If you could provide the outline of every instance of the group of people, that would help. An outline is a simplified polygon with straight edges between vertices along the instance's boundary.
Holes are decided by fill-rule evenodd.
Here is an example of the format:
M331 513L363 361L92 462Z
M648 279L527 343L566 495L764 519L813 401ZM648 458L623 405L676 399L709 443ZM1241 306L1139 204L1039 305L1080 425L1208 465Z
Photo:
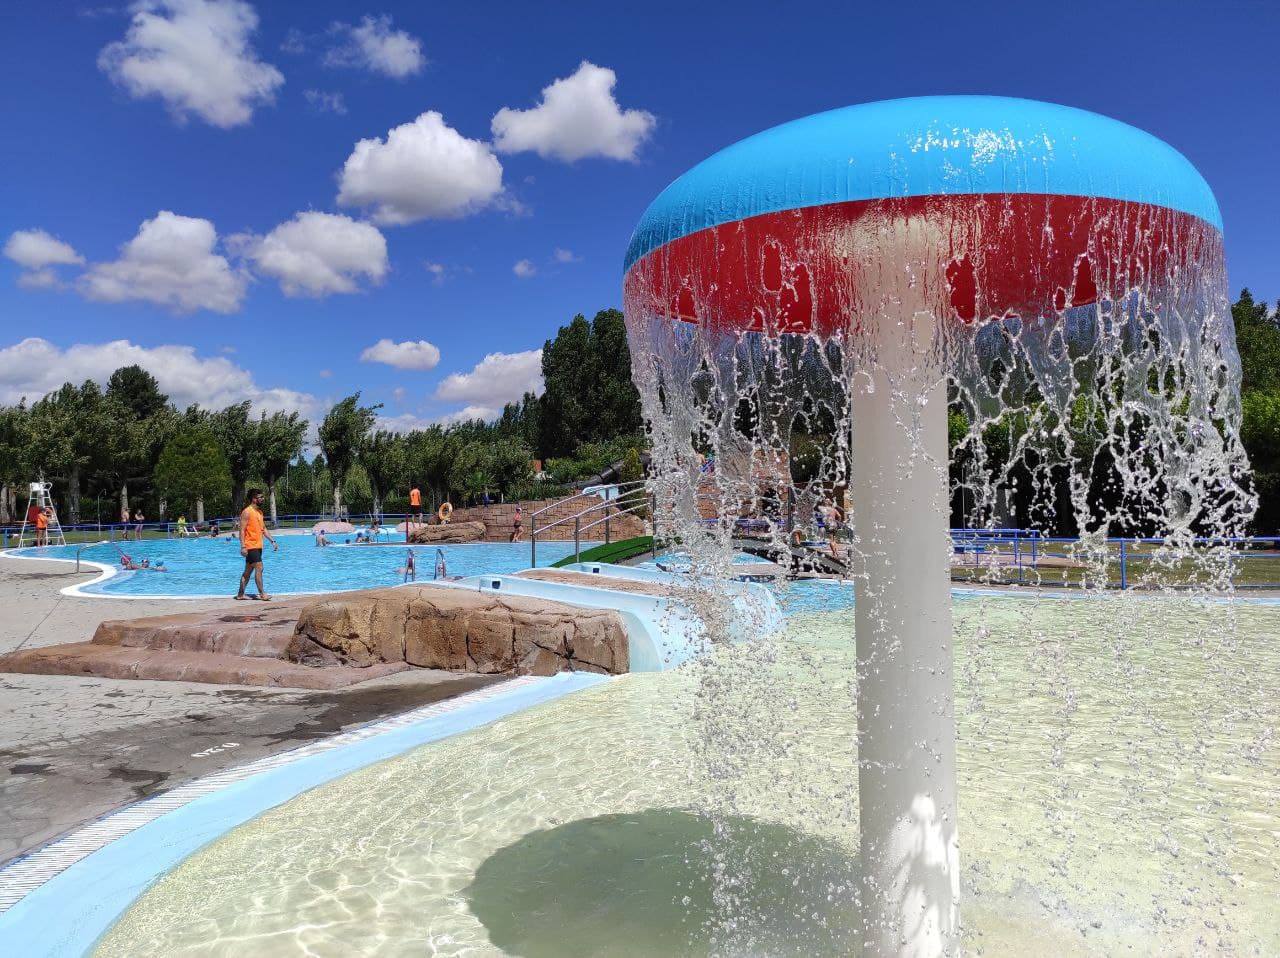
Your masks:
M136 540L141 541L145 516L140 506L132 513L132 518L128 507L125 503L121 508L120 517L120 523L124 528L126 537L130 536Z

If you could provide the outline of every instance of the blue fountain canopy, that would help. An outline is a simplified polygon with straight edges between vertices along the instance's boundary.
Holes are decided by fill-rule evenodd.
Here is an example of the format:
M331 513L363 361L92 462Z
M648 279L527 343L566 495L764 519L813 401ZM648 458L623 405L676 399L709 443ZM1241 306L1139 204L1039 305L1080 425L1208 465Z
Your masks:
M623 269L666 243L707 228L761 214L841 202L911 196L1021 193L1091 196L1156 205L1191 214L1222 230L1221 214L1209 186L1188 160L1166 143L1135 127L1080 109L1022 99L980 96L938 96L882 101L833 110L787 123L740 141L705 160L669 185L646 210L629 245Z

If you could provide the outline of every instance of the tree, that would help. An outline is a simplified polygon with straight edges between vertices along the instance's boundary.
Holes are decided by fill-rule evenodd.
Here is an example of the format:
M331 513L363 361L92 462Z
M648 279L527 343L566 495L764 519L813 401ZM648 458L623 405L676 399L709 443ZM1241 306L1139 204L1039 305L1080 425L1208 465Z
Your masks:
M372 499L373 513L381 515L383 500L395 485L403 481L405 469L405 442L402 436L383 430L379 430L365 437L359 449L359 459L368 478Z
M1276 321L1280 313L1280 304L1277 304L1277 315L1268 315L1266 304L1254 300L1249 289L1245 288L1231 308L1242 371L1242 391L1280 389L1280 322Z
M333 490L333 500L335 515L341 515L341 487L355 460L364 438L376 420L376 410L381 408L381 404L370 407L359 406L360 392L345 398L331 408L319 428L318 435L321 448L328 464Z
M200 503L217 495L225 494L231 483L229 465L218 439L205 427L183 426L166 444L159 457L154 474L154 480L158 492L185 514L197 510Z
M165 410L168 405L168 397L160 391L158 383L154 376L137 364L116 369L108 380L107 396L122 407L133 420L140 421L148 420Z
M536 420L538 450L543 458L570 455L582 443L639 433L643 424L639 396L631 378L631 361L623 314L616 309L600 310L590 324L579 314L544 345L542 361L545 390L541 398Z
M121 509L129 507L129 482L145 483L151 477L160 452L177 425L177 417L154 377L138 365L118 368L107 381L105 413L111 426L102 436L104 447L109 448L108 464L103 471L103 479L109 478L119 485Z
M258 424L249 417L251 402L246 401L227 407L213 414L209 421L209 427L219 442L228 463L232 482L232 506L237 510L243 508L247 484L251 475L258 467Z
M450 490L450 471L460 443L457 433L449 431L438 425L433 425L427 429L413 432L407 438L407 464L411 477L418 478L425 484L430 495L432 509L448 498Z
M261 475L267 487L272 525L278 524L276 486L279 481L286 473L290 463L301 455L309 423L296 412L289 413L277 412L268 418L264 412L256 427L256 445Z
M66 484L68 521L73 524L80 522L80 499L82 478L85 472L101 460L104 452L103 436L109 426L103 393L96 383L90 380L77 387L69 383L34 404L27 420L27 440L28 454L38 470L49 478L62 479Z
M0 407L0 522L11 522L17 513L16 489L25 482L30 481L28 457L28 411L24 400L15 406Z

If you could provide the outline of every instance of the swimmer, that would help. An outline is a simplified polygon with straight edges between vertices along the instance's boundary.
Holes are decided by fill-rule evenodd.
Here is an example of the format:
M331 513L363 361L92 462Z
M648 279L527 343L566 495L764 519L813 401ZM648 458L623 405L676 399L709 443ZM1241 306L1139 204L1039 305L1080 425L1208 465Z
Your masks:
M329 543L323 530L317 530L315 538L315 543L316 547L327 547Z

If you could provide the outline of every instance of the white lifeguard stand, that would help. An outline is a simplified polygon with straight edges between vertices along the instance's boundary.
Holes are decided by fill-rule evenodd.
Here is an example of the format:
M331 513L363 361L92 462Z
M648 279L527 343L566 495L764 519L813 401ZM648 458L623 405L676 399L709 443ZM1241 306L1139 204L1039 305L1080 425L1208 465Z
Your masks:
M46 532L46 545L66 545L66 540L57 515L57 511L50 493L52 484L42 479L30 483L28 505L24 515L17 546L19 548L37 543L37 535L36 526L28 522L31 512L31 507L35 506L42 510L48 509L51 513Z

